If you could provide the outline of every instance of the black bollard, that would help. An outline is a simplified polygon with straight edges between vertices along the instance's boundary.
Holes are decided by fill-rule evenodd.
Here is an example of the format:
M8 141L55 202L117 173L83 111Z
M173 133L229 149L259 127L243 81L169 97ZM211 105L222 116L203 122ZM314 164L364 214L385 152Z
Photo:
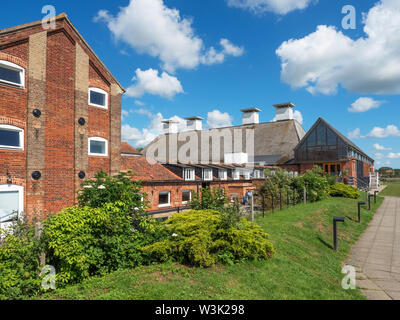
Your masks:
M368 210L371 210L371 198L375 195L369 194L368 197Z
M358 221L360 224L361 220L361 206L367 204L364 202L358 202Z
M345 222L345 218L343 217L334 217L333 220L333 234L334 250L336 251L338 250L337 241L337 222Z
M374 202L376 205L377 201L377 193L379 193L379 191L374 191Z

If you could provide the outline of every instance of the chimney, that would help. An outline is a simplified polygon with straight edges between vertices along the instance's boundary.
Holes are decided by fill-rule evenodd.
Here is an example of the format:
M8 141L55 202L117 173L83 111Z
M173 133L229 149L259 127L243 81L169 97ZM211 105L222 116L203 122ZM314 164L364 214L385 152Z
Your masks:
M191 130L200 131L202 130L202 122L204 119L200 117L189 117L184 119L187 120L187 130Z
M164 133L167 134L171 134L178 133L178 122L173 120L164 120L162 121L163 125Z
M248 109L242 109L241 111L243 114L242 119L242 123L243 125L254 124L259 124L259 114L261 111L260 109L256 108L250 108Z
M276 109L276 114L275 121L283 121L292 120L294 119L293 110L293 109L295 106L293 103L289 102L290 103L286 103L274 105L274 106Z

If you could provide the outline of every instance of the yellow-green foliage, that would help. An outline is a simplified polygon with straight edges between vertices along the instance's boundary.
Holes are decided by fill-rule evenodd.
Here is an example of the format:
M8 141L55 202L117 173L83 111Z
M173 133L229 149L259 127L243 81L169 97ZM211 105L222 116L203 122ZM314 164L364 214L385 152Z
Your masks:
M274 255L274 250L272 245L268 240L268 235L258 226L243 219L236 225L227 225L222 222L222 214L216 211L208 210L193 210L183 213L177 214L167 220L164 224L169 233L169 237L163 241L157 242L142 249L145 252L157 260L162 261L173 259L181 263L197 266L209 267L217 262L226 262L231 263L246 259L268 259Z
M39 243L34 234L34 229L27 226L20 226L18 225L10 232L0 230L0 300L5 299L23 299L32 294L40 292L39 263L38 257L40 252Z
M114 204L108 203L99 208L83 207L72 207L64 209L58 214L46 221L44 235L47 251L51 264L55 266L57 273L57 284L65 284L73 282L78 282L93 275L102 274L121 268L127 268L134 267L142 263L143 259L140 247L152 243L158 238L156 234L155 222L145 219L140 220L139 231L133 227L132 217L124 209L124 204L118 202Z
M328 192L330 196L335 197L343 197L353 199L357 199L360 197L360 193L358 189L353 186L342 184L344 183L336 183L330 187Z

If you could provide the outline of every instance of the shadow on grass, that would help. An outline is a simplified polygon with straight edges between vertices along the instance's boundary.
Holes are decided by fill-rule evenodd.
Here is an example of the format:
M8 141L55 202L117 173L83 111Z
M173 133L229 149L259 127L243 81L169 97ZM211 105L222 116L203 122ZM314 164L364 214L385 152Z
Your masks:
M333 245L332 245L328 243L323 239L319 236L318 235L318 240L327 247L331 249L333 249Z

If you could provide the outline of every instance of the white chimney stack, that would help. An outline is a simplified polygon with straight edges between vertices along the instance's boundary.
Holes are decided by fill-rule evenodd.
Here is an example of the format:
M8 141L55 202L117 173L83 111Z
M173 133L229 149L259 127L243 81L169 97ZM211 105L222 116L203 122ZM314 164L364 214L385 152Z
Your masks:
M187 130L191 130L200 131L202 130L202 122L204 119L200 117L189 117L184 119L187 120Z
M294 118L293 108L296 106L293 103L289 102L290 103L286 103L274 105L274 106L276 109L276 116L275 121L282 121L293 120Z
M241 112L243 113L242 120L242 124L244 125L255 124L259 124L259 114L261 111L260 109L256 108L250 108L248 109L242 109Z
M173 134L178 133L178 122L173 120L164 120L162 121L163 125L164 133L169 134Z

